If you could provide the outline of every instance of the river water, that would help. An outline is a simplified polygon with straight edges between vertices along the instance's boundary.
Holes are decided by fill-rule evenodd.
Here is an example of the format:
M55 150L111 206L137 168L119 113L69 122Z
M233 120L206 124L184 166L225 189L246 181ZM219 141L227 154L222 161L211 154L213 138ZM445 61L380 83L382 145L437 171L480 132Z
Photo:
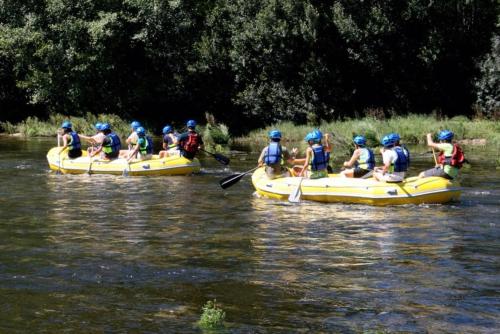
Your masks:
M226 329L220 333L497 333L500 329L500 171L493 165L483 165L463 170L462 181L464 188L461 201L454 204L388 207L373 207L358 205L303 203L297 205L255 197L249 177L223 191L217 182L228 174L253 168L256 154L232 155L231 169L224 168L208 156L202 158L203 172L199 175L180 177L133 177L90 175L58 175L49 171L45 155L55 140L39 139L25 140L0 137L0 333L202 333L196 323L206 302L214 299L226 313ZM412 175L432 164L432 157L416 158Z

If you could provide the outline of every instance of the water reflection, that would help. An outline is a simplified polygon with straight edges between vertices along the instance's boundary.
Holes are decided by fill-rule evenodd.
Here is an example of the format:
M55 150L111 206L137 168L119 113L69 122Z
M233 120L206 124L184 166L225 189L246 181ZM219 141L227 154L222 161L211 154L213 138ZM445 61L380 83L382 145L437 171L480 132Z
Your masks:
M249 176L224 192L218 185L219 179L233 172L251 169L255 156L242 161L234 158L231 169L224 168L208 158L203 161L203 175L184 177L129 177L98 175L57 175L48 172L44 154L52 143L21 143L26 152L19 152L0 142L0 205L3 211L0 220L0 294L4 307L0 317L0 332L21 332L33 328L48 332L70 330L76 332L161 332L192 333L201 307L209 299L217 298L227 313L231 332L287 333L294 332L343 332L352 333L377 330L395 332L490 332L499 326L498 315L499 231L498 222L500 191L499 175L486 170L464 175L465 191L461 202L453 205L435 205L382 207L304 202L298 205L252 196L253 190Z

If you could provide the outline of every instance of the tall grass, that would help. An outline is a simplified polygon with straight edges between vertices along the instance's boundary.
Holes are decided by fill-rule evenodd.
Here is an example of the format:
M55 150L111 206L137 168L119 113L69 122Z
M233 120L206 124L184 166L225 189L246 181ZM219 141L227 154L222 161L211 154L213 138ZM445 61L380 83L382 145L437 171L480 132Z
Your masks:
M124 120L113 114L106 114L95 115L88 113L83 117L73 117L69 118L60 114L51 114L47 120L41 120L36 117L29 117L17 124L13 124L9 122L0 122L0 130L8 134L20 134L27 137L47 137L54 136L61 125L66 120L70 120L73 126L73 130L81 134L91 135L95 133L94 125L98 122L106 122L110 124L113 131L123 138L126 138L130 132L130 128L129 121ZM228 150L231 139L229 129L226 125L216 122L212 115L207 114L207 124L203 126L199 126L198 129L202 136L208 150L220 152ZM153 132L148 134L154 136Z
M48 119L44 121L39 119L36 117L29 117L19 123L14 125L9 122L0 122L0 126L4 132L11 134L18 133L27 137L46 136L54 136L64 120L68 120L72 122L73 130L83 134L91 134L95 133L94 125L98 122L106 122L110 124L113 131L123 136L127 135L130 130L129 122L124 120L113 114L104 115L104 114L99 115L98 116L88 113L83 117L71 117L69 118L60 114L51 114Z
M392 132L398 132L405 144L426 144L426 133L435 134L443 129L449 129L455 133L455 140L480 139L486 139L486 144L500 150L500 122L480 119L472 120L462 116L439 120L432 116L418 115L409 115L407 116L398 116L385 120L369 117L330 122L323 122L318 126L322 132L331 134L331 140L337 153L348 154L352 147L352 138L356 135L364 135L367 139L367 145L373 147L380 146L380 141L383 136ZM241 144L255 144L263 147L268 141L268 132L272 129L279 129L283 136L283 142L293 143L305 148L304 136L316 127L308 125L296 125L291 122L281 122L251 132L247 136L236 138L234 143Z

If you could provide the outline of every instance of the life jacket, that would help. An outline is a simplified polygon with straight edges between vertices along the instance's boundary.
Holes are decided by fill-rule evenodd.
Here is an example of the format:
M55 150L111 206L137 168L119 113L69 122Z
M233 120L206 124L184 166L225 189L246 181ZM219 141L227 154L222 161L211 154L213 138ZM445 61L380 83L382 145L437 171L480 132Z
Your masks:
M319 146L315 146L311 147L313 151L313 157L311 161L311 170L314 171L319 171L327 169L328 160L327 159L324 149L322 145L317 145Z
M146 136L144 141L140 141L144 144L139 146L139 151L141 155L153 154L153 143L151 137L147 136Z
M395 162L393 164L393 172L406 172L408 168L408 160L406 155L401 147L397 146L392 149L392 150L397 153L397 158Z
M445 156L444 152L442 150L440 153L437 160L439 164L445 165L449 165L453 167L460 168L462 168L463 164L466 160L462 150L460 146L457 143L453 144L453 150L451 156Z
M77 151L81 150L81 144L80 139L77 133L73 131L69 133L71 140L68 146L70 151Z
M189 153L193 154L197 152L200 144L200 137L198 133L189 131L191 132L188 132L188 137L183 146L182 145L183 150Z
M362 152L355 164L355 166L366 170L373 170L375 166L375 159L374 154L372 150L368 148L361 148Z
M407 164L409 168L410 165L410 152L406 146L405 145L401 145L401 147L403 151L406 156L407 160Z
M272 165L281 164L282 160L282 150L281 146L279 142L271 142L268 146L267 152L266 153L264 157L264 162L267 166Z
M119 136L115 134L117 133L111 132L106 136L109 140L109 142L105 144L103 142L102 148L103 152L107 154L108 155L116 153L120 151L121 147L121 142Z
M175 148L177 146L174 142L170 135L171 134L165 134L163 138L163 142L167 144L167 149Z

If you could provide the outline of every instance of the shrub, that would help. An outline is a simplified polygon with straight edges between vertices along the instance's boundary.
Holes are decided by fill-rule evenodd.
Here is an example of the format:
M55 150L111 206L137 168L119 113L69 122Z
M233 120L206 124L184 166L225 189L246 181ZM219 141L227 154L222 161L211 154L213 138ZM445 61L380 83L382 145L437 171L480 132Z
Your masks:
M213 329L222 328L224 325L225 316L226 316L225 312L216 305L216 301L215 299L212 301L208 301L202 308L203 312L198 323L199 326L206 329Z

